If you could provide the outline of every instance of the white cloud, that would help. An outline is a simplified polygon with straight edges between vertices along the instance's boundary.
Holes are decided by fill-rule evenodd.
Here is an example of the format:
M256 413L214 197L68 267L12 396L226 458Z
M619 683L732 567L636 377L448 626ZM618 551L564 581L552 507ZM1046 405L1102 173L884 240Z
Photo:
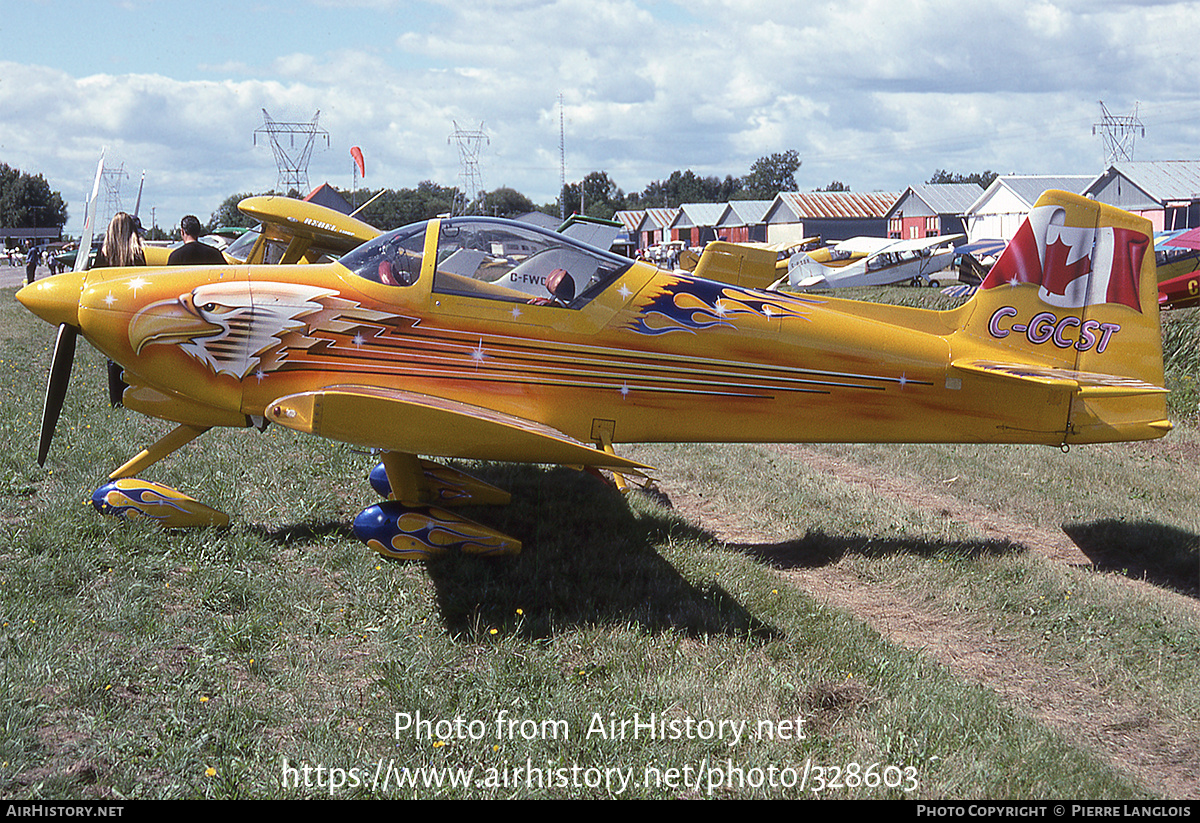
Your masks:
M809 189L839 178L857 189L897 189L928 178L934 169L1098 173L1103 160L1101 141L1090 133L1102 100L1122 114L1137 102L1148 136L1139 142L1139 159L1191 157L1195 153L1194 84L1189 68L1197 3L1034 2L993 4L967 0L860 0L800 6L784 0L693 0L689 3L576 0L399 3L377 0L340 4L313 1L281 7L258 2L230 27L172 42L154 22L155 3L120 21L129 37L98 30L93 54L42 55L12 36L0 69L0 160L45 174L69 201L77 201L103 145L131 171L147 168L147 197L167 213L209 213L229 194L274 186L276 169L269 149L251 143L265 107L277 120L309 120L318 109L330 146L319 145L310 160L309 179L350 185L349 146L364 148L370 186L407 187L426 179L454 185L460 166L450 132L483 124L492 139L480 158L484 185L517 187L538 202L553 200L558 189L559 95L563 98L569 180L603 169L627 192L681 168L719 176L744 174L757 157L795 147L802 155L800 185ZM54 5L40 7L38 22L50 30L94 21L54 20ZM89 70L67 67L90 55ZM76 16L94 15L84 3Z

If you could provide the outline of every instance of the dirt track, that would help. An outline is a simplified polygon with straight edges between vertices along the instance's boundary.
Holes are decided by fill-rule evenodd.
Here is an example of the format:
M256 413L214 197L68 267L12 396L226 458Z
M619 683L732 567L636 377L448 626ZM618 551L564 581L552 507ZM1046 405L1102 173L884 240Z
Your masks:
M933 613L885 584L866 584L839 562L790 563L780 575L821 601L857 615L894 643L930 655L959 676L985 686L1070 739L1074 739L1169 798L1200 797L1200 752L1194 744L1181 743L1174 729L1165 728L1139 706L1115 704L1078 672L1048 667L1043 661L1011 646L964 615ZM968 524L987 537L1013 542L1063 564L1090 566L1092 561L1061 531L1039 528L959 499L939 489L922 488L910 478L889 477L803 446L778 446L780 452L847 483L868 485L874 493ZM705 498L671 486L669 479L659 485L677 511L733 547L754 553L794 536L751 531L742 525L750 520L739 512L719 512ZM1200 601L1178 594L1179 602L1200 612ZM1117 577L1126 586L1150 585Z

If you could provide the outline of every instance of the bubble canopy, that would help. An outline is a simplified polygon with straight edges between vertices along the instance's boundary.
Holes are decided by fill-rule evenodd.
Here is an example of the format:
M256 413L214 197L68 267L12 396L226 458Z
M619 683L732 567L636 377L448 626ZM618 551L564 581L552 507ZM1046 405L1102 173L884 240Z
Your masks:
M427 234L437 231L436 260L431 288L436 293L461 294L514 302L531 302L579 309L634 264L630 259L595 248L562 234L517 221L480 217L461 217L427 221L400 228L383 235L344 256L340 262L355 275L390 286L407 287L416 284L424 268Z

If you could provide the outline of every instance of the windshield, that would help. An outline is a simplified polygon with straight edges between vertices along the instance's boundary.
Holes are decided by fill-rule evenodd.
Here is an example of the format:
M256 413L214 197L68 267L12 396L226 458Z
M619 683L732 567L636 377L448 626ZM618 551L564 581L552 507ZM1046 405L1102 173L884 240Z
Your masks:
M236 260L245 261L248 257L254 244L261 233L261 224L243 233L225 249L225 253Z
M464 217L444 220L440 228L433 291L440 293L469 295L491 299L575 308L583 306L633 264L631 260L587 246L561 234L519 222L487 218Z
M343 256L340 262L356 275L372 281L392 286L408 286L416 282L421 270L427 223L420 223L397 229L365 244Z

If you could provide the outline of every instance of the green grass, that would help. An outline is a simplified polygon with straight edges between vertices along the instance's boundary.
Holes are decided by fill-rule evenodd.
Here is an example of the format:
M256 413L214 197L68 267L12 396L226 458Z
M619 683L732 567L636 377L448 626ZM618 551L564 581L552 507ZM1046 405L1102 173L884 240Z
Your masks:
M81 345L69 398L45 470L33 461L52 330L27 314L3 292L0 330L0 794L8 798L611 797L709 797L1134 798L1159 796L1156 784L1002 692L962 676L927 652L893 643L853 613L824 605L788 581L798 557L845 569L865 589L887 586L932 613L955 615L1055 672L1069 672L1095 690L1095 712L1115 703L1140 711L1137 721L1168 729L1182 754L1200 751L1194 673L1200 665L1197 612L1168 591L1196 565L1196 434L1186 426L1158 444L1088 450L824 447L836 456L937 485L957 475L950 489L975 505L1014 509L1029 522L1072 530L1115 563L1070 569L935 512L872 495L767 447L643 447L638 454L721 510L781 537L773 552L723 543L649 494L620 495L590 476L564 469L493 465L465 467L514 493L511 506L467 513L523 540L527 551L507 561L452 557L425 564L383 561L352 538L347 523L375 498L365 480L372 456L284 430L211 432L146 474L233 514L229 530L169 531L101 518L83 502L108 472L167 428L105 404L102 357ZM667 740L598 733L636 718L671 723L749 724L739 741L695 734ZM809 765L852 764L902 785L824 787L763 785L768 775L791 782ZM475 770L471 787L397 785L423 768ZM768 739L765 725L802 720L803 738ZM633 771L629 785L596 783L606 769ZM1196 375L1194 354L1169 374L1182 385ZM309 786L295 786L283 763L309 770ZM1158 587L1126 585L1144 572ZM431 733L413 730L418 712ZM382 767L388 786L371 781Z

